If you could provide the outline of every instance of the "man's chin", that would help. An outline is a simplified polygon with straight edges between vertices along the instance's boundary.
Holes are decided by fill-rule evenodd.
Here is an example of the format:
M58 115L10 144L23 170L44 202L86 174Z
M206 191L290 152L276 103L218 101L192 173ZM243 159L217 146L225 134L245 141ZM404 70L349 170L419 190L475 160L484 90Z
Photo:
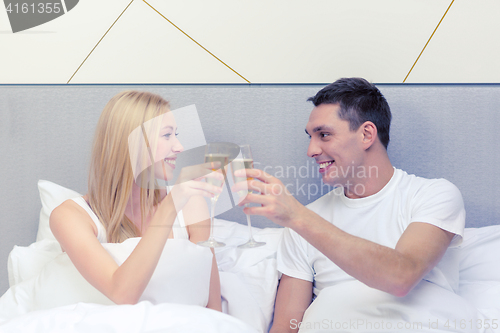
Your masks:
M327 176L329 175L323 175L322 180L323 183L332 187L338 187L343 186L341 181L337 178L332 178Z

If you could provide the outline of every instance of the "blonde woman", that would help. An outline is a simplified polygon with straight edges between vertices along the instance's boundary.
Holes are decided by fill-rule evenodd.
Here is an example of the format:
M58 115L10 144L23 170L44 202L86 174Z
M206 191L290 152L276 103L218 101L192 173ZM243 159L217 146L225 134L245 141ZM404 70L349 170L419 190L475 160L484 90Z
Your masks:
M171 180L175 166L176 155L184 149L176 137L177 125L167 102L159 96L147 92L127 91L114 96L105 107L98 122L93 145L87 195L66 201L54 210L50 217L51 230L77 269L87 281L116 304L135 304L140 300L152 277L169 240L183 235L193 243L207 239L209 234L209 223L206 203L203 197L210 197L222 190L208 184L196 172L200 167L209 169L209 165L182 169L180 177L185 181L177 183L168 194L157 186L156 179ZM208 259L209 293L206 307L221 311L220 284L216 261L212 250L204 249L213 253ZM118 265L101 243L120 243L133 237L140 237L132 252L122 264ZM129 149L130 135L135 130L144 135L147 149ZM144 171L137 167L150 158L157 162ZM163 255L178 256L183 254L168 253ZM162 281L167 288L168 281ZM134 147L133 139L130 147ZM172 270L176 267L166 267Z

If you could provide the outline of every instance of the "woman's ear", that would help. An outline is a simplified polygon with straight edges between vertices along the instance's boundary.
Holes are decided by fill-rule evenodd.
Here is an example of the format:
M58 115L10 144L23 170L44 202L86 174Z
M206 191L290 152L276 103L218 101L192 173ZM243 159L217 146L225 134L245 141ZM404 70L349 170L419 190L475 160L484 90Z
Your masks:
M377 128L374 123L370 121L367 121L360 126L362 137L362 144L365 150L371 147L373 144L378 138L378 133Z

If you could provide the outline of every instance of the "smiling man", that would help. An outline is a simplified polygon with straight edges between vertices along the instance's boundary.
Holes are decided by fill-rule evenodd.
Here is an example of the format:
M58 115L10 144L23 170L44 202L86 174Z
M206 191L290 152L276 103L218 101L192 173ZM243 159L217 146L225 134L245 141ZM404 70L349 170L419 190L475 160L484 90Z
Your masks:
M385 331L402 329L396 325L409 323L417 309L428 309L438 304L433 295L442 299L448 296L457 305L456 294L458 267L457 259L446 250L461 243L465 222L465 211L462 197L458 189L447 180L420 178L393 167L387 153L391 115L388 103L377 87L361 78L344 78L330 84L308 100L315 104L305 129L310 139L307 155L315 160L322 175L323 182L335 186L334 190L306 207L302 205L290 194L279 180L259 170L247 170L247 176L257 179L248 182L249 188L261 193L249 194L241 204L252 202L261 206L245 208L245 213L265 216L280 225L286 227L278 251L278 270L282 273L276 301L274 322L271 332L320 331L333 331L353 324L368 324L367 318ZM420 311L419 320L427 326L436 319L427 312ZM371 327L349 327L348 331L362 331ZM392 327L381 327L385 319ZM423 301L418 295L426 295Z

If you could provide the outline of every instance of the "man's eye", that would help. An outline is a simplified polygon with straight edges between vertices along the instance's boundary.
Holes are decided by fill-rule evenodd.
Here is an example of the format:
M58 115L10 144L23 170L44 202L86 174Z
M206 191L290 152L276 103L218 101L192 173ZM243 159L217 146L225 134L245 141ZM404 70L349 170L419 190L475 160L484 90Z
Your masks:
M328 135L329 137L329 133L320 133L320 137L323 138L327 137Z

